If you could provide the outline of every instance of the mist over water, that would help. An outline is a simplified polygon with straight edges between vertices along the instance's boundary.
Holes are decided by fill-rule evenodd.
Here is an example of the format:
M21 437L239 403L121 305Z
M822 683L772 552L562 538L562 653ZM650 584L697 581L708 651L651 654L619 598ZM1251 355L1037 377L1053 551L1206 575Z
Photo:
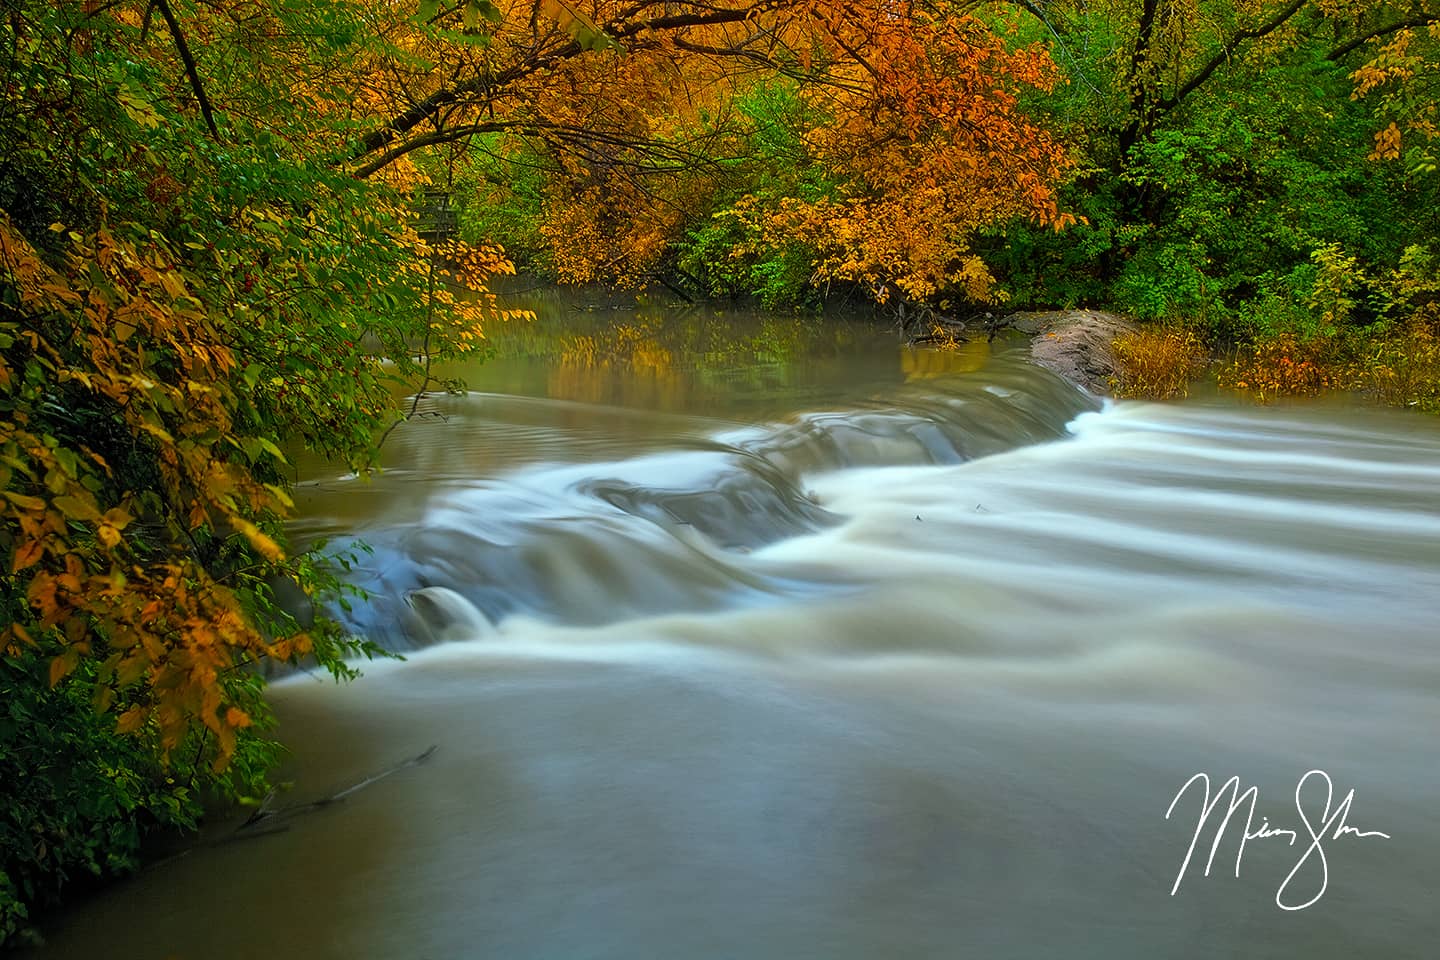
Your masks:
M299 674L274 686L293 804L320 798L436 744L437 753L271 835L204 848L143 874L60 919L42 956L659 958L1080 957L1430 958L1440 935L1433 899L1440 886L1440 428L1430 419L1332 404L1254 410L1220 402L1100 405L1001 344L948 356L906 353L879 331L708 316L696 328L641 313L598 321L586 348L528 331L470 378L470 393L434 400L433 417L395 432L387 472L368 485L312 469L296 535L369 544L352 576L372 594L350 624L407 655L342 688ZM1259 786L1256 821L1301 830L1301 841L1251 839L1235 877L1241 811L1205 877L1212 827L1172 897L1202 801L1191 791L1165 819L1175 793L1197 772ZM1385 837L1328 839L1288 888L1291 904L1327 885L1314 907L1282 911L1276 893L1310 842L1296 808L1296 782L1314 768L1334 778L1334 806L1354 788L1347 824ZM1318 822L1323 789L1305 807Z

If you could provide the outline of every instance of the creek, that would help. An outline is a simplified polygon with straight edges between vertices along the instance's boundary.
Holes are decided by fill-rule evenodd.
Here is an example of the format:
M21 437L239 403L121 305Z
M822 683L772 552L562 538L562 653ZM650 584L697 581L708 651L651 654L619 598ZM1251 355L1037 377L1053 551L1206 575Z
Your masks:
M60 917L39 957L352 958L1273 958L1432 957L1440 936L1440 425L1433 419L1335 401L1255 408L1212 394L1174 405L1099 402L1028 362L1024 342L972 343L952 352L913 350L863 322L598 304L545 295L537 322L492 331L493 357L463 370L466 390L432 397L386 444L386 471L368 483L302 460L296 539L359 551L351 579L371 594L347 618L406 660L373 662L348 686L297 673L273 685L293 804L318 799L435 745L434 755L266 835L206 848L144 872ZM1249 805L1240 806L1204 876L1223 801L1174 888L1201 815L1201 784L1175 797L1196 773L1259 788L1252 828L1296 830L1240 842Z

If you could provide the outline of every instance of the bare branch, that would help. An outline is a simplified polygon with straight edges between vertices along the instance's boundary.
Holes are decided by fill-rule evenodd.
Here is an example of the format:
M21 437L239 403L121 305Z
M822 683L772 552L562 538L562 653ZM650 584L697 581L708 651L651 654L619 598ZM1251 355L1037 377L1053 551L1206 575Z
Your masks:
M201 82L196 65L183 33L169 5L168 0L155 0L155 4L161 12L171 33L191 87L197 98L201 112L213 139L218 141L220 137L212 112L211 105Z

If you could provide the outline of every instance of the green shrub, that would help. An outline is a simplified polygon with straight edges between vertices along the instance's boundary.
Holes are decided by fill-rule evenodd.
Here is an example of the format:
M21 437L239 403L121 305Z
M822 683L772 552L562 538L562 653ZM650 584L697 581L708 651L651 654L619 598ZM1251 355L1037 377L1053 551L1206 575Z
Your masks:
M34 938L32 911L52 906L69 890L137 869L145 841L163 832L193 829L200 815L202 794L255 792L276 758L276 745L248 731L239 738L234 762L221 778L195 762L196 743L177 752L170 767L162 765L157 745L149 738L117 734L113 715L97 713L92 701L107 687L97 682L97 666L88 660L52 689L48 671L57 648L42 645L20 658L0 658L0 944Z

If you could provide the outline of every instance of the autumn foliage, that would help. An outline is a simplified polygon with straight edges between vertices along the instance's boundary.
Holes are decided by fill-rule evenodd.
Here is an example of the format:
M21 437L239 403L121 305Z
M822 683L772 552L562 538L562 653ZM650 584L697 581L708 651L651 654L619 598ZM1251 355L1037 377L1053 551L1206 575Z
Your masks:
M1160 400L1171 400L1186 397L1192 382L1202 375L1208 364L1208 356L1200 337L1194 329L1175 324L1152 325L1115 339L1112 348L1117 372L1110 382L1111 388L1118 397Z
M931 300L949 292L981 301L995 297L993 276L970 244L975 231L1020 217L1058 228L1073 219L1059 210L1054 189L1072 164L1067 150L1018 106L1024 92L1049 90L1062 79L1043 44L1013 45L957 5L769 0L712 4L606 2L589 4L482 4L469 33L462 26L468 7L435 11L394 43L425 58L419 65L397 55L375 61L375 75L414 105L362 140L355 167L364 176L380 175L436 142L464 141L479 147L472 160L484 178L471 184L477 204L505 204L523 177L533 191L529 226L559 280L643 283L671 266L675 245L684 232L715 216L732 218L756 247L801 244L813 286L858 286L876 299ZM779 86L795 97L791 132L798 147L785 170L770 169L756 151L757 119L736 106L754 91ZM775 191L797 167L823 171L820 191ZM448 75L424 69L437 56L460 65Z
M132 867L142 833L157 824L194 825L202 789L233 799L260 791L273 756L261 677L272 665L315 661L341 675L363 646L322 616L339 583L319 560L286 548L291 451L303 449L363 471L407 408L393 399L429 385L429 360L476 350L488 324L516 319L487 288L519 248L531 266L565 282L664 283L685 296L752 295L769 305L850 294L915 318L993 303L1112 305L1152 319L1188 319L1237 349L1221 383L1260 396L1361 388L1403 406L1440 406L1436 321L1440 178L1434 177L1440 14L1433 2L1361 4L1338 0L1148 0L1043 4L810 0L333 0L141 0L56 4L14 0L0 29L0 661L0 771L12 817L0 823L0 940L80 869L98 874ZM676 354L637 326L604 343L575 337L558 369L578 397L607 363L644 373L662 398L675 381ZM1198 355L1194 328L1162 327L1120 344L1123 391L1181 394ZM460 208L459 236L424 230L414 211L440 195Z
M357 181L336 159L346 140L338 101L321 93L329 79L355 76L339 54L363 21L360 7L274 8L264 4L180 5L148 23L145 3L98 6L32 4L0 25L7 84L0 93L0 689L0 775L7 818L0 825L0 940L20 929L30 904L45 903L69 877L132 867L139 840L156 825L193 825L202 792L233 800L261 792L276 750L261 734L271 720L261 692L265 673L278 664L314 663L346 676L346 657L370 650L317 612L341 587L323 563L287 550L282 526L291 509L288 449L309 448L360 470L372 461L377 436L404 414L391 399L424 375L416 352L453 356L478 346L486 323L511 317L483 287L488 276L513 269L496 246L421 239L408 196L388 184ZM250 70L237 76L217 66L227 57Z

